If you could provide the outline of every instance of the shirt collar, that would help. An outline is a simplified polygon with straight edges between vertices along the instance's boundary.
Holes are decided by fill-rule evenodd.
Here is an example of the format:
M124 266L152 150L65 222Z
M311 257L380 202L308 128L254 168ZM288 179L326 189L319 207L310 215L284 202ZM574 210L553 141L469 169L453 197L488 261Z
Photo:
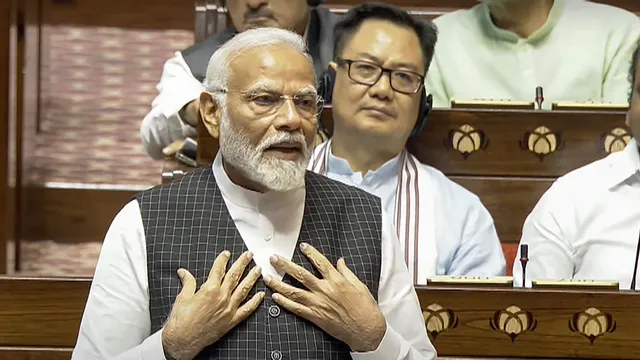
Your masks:
M219 150L212 165L213 173L217 184L222 194L225 201L230 201L236 205L241 207L255 209L268 202L269 207L284 208L290 208L299 205L301 201L304 202L305 194L305 187L283 192L269 191L271 192L261 193L250 190L237 185L230 180L223 166L223 157Z
M610 189L615 187L635 176L640 180L640 150L638 142L633 138L623 151L610 155L611 159L610 165L610 173L612 176L610 185Z
M386 179L397 176L400 163L401 154L398 154L397 156L389 160L376 170L367 172L366 177L374 177L384 179ZM327 172L335 173L336 174L350 176L354 174L354 173L347 161L334 155L330 148L327 161Z
M491 17L490 9L488 4L484 3L478 5L481 11L481 27L489 37L514 43L523 42L535 43L546 37L555 27L559 21L565 5L564 0L555 0L546 22L540 29L527 39L523 39L514 33L500 28L495 25Z

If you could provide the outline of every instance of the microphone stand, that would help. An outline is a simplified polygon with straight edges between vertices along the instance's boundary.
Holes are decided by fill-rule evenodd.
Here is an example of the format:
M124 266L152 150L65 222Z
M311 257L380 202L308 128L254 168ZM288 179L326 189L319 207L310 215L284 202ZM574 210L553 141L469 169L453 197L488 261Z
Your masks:
M637 245L634 268L633 275L630 287L630 290L635 290L636 284L637 273L638 269L638 265L640 254L640 233L639 235Z
M537 87L536 88L536 95L535 100L538 107L537 110L542 110L542 105L544 101L543 88L539 86Z
M521 244L520 247L520 261L522 268L522 287L526 289L526 267L529 260L528 255L528 245L526 244Z

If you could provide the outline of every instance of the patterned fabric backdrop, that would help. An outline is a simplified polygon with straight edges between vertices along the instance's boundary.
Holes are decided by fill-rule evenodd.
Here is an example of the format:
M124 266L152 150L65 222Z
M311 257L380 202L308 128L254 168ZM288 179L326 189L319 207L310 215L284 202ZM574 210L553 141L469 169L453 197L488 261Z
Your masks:
M151 102L157 93L156 86L160 78L164 62L178 50L185 48L193 42L193 34L187 31L171 30L143 30L112 28L95 28L60 26L49 28L45 34L43 56L45 65L42 72L42 108L41 131L37 138L36 167L31 173L37 182L64 182L151 185L159 182L162 162L153 160L147 156L142 146L139 131L141 121L150 108Z
M58 26L46 28L43 34L43 56L41 104L41 131L38 135L34 168L29 170L30 180L36 183L49 182L136 185L153 185L159 183L162 161L155 161L147 156L141 144L139 130L142 119L149 110L151 102L157 93L156 86L160 78L164 62L177 51L193 43L193 32L177 30L144 30L113 28ZM101 247L101 243L61 244L49 241L22 243L21 274L52 276L92 276Z

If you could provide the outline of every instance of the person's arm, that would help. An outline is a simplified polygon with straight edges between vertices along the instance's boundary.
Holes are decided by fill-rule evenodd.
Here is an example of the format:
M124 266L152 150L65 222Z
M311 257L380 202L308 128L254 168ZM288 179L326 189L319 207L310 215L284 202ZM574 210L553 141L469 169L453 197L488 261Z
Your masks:
M460 213L460 209L466 207L468 210L460 220L460 222L454 222L462 227L460 245L454 255L446 274L458 276L504 276L506 272L506 264L502 247L497 234L492 217L488 211L477 197L473 196L467 204L458 204L456 210ZM456 214L451 214L452 218Z
M425 88L427 93L433 95L433 108L450 108L451 104L449 96L446 90L439 63L438 58L435 54L426 76L425 83Z
M428 337L420 306L411 276L405 264L398 240L394 230L393 223L390 216L383 214L382 227L382 261L378 297L379 307L387 323L386 332L376 351L365 353L351 353L352 359L373 360L436 360L436 351Z
M164 157L162 149L176 141L196 135L196 120L187 116L184 120L180 115L181 109L183 115L187 115L193 113L188 105L197 103L204 86L193 75L179 51L165 63L160 81L157 87L159 93L153 101L151 110L144 118L141 125L140 133L144 147L149 155L156 160Z
M605 74L602 86L602 101L615 103L626 104L628 100L629 88L629 81L628 77L629 73L630 60L633 52L640 37L640 19L633 14L631 19L627 21L626 26L622 24L615 29L609 36L607 40L607 55Z
M162 347L162 330L150 335L151 324L149 310L148 284L146 260L146 244L143 225L137 201L131 201L118 213L107 232L96 268L81 324L77 343L72 355L72 360L98 359L129 360L165 359Z
M566 193L567 189L562 190L562 185L556 182L543 196L533 210L526 219L520 244L527 244L529 259L526 270L527 286L531 286L531 280L540 279L572 279L574 270L573 249L570 242L573 235L572 226L575 215L570 197ZM519 261L515 261L513 268L514 286L522 286L522 267ZM520 257L519 249L516 259Z

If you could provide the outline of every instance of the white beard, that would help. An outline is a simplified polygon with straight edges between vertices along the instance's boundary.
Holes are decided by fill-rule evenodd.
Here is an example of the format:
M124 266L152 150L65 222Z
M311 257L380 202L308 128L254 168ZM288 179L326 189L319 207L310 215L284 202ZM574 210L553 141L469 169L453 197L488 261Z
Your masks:
M247 135L229 119L226 109L223 108L221 120L219 138L220 150L225 161L241 172L248 179L259 184L272 191L282 192L304 187L306 169L312 154L311 149L307 148L306 140L301 133L278 132L273 136L264 140L257 147L252 145ZM294 161L281 159L264 154L265 150L271 146L282 142L295 142L301 145L302 156Z

